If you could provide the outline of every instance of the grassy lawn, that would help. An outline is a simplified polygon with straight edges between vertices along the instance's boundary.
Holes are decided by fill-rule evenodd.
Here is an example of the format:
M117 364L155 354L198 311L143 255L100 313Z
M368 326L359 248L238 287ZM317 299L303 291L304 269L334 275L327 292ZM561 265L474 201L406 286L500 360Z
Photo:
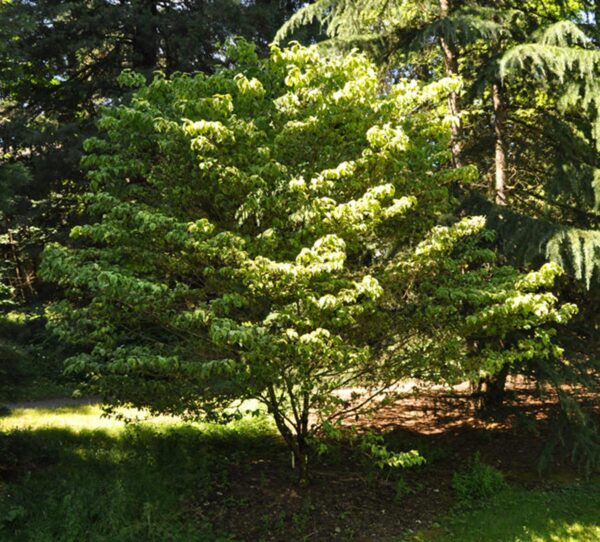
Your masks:
M227 427L186 425L167 419L153 419L146 423L127 426L121 421L101 417L99 408L92 405L47 410L19 410L0 420L0 428L9 432L9 437L1 441L5 484L0 485L0 541L109 541L119 542L160 541L227 541L231 539L213 532L210 522L200 517L191 517L186 503L207 497L212 488L237 450L273 445L273 431L264 420L242 421Z
M600 540L600 484L590 482L544 490L508 489L472 510L456 505L452 514L443 516L443 506L431 507L431 500L444 492L435 464L412 474L408 495L397 499L398 486L389 473L382 476L344 459L332 464L315 463L315 482L308 490L295 487L287 453L269 421L262 417L241 420L224 427L210 424L185 424L169 418L151 418L141 423L128 425L119 420L103 418L99 406L79 406L44 410L18 410L0 420L0 506L0 542L65 542L69 541L146 542L336 541L507 542L588 542ZM446 510L456 501L450 490L441 498ZM432 527L414 534L418 526L433 523ZM134 411L127 411L127 417L140 414Z
M411 540L435 542L600 542L600 483L589 482L550 490L537 490L509 489L478 509L464 512L458 512L445 521L440 521L441 526L419 534Z

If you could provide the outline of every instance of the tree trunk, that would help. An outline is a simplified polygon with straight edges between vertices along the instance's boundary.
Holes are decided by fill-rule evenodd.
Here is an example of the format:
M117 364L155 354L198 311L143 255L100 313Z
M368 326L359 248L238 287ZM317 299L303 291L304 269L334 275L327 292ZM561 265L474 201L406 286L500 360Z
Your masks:
M485 378L483 383L485 387L482 397L482 410L485 412L490 412L499 408L503 403L506 393L506 385L509 369L508 364L505 364L497 374Z
M296 458L297 467L299 482L300 486L304 487L308 485L310 481L309 472L309 451L304 436L297 435L298 446L298 450L299 454Z
M10 256L13 262L15 277L14 285L17 295L23 303L35 297L35 292L31 281L31 276L26 267L24 262L19 253L17 240L14 236L11 227L11 220L7 217L5 220L6 229L8 236Z
M281 412L274 388L271 385L268 389L269 396L268 409L274 420L280 434L293 454L293 465L298 474L300 486L304 486L308 485L310 480L309 473L309 447L307 442L308 428L308 400L305 398L301 419L299 425L294 427L295 434L286 422L284 414Z
M461 112L459 98L457 92L451 92L448 98L448 105L450 113L452 117L451 136L451 148L454 166L458 168L462 166L462 161L461 157L462 153L462 123L460 117ZM440 45L443 52L445 70L447 77L457 77L459 73L458 64L458 52L455 45L444 37L440 36ZM449 14L450 9L449 0L440 0L440 18L446 18Z
M494 114L495 146L495 179L494 190L495 202L499 205L506 205L507 201L507 169L506 146L506 132L507 110L502 87L500 81L495 81L492 86L492 98Z

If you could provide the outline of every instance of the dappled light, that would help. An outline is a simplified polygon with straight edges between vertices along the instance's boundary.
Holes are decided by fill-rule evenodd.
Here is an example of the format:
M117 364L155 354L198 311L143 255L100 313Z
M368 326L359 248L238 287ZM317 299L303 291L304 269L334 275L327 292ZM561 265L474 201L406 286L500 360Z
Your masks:
M0 542L599 542L600 533L600 0L0 0Z
M583 484L557 492L540 490L529 493L522 491L510 490L500 495L484 510L469 512L457 516L417 538L422 541L450 542L454 541L469 542L484 540L492 542L594 542L600 535L600 522L598 518L598 502L600 492L596 484Z
M248 417L226 424L191 424L170 418L129 424L104 418L98 405L82 405L54 409L16 410L0 420L0 427L7 432L0 440L4 458L0 478L12 488L0 498L4 519L0 518L0 532L16 533L14 541L29 540L32 532L43 538L67 540L93 530L102 539L121 541L154 540L238 540L279 539L289 532L299 539L311 535L323 540L351 540L363 525L370 525L368 532L379 540L396 540L393 534L410 529L420 533L415 540L480 540L487 533L486 540L502 542L591 541L600 527L596 512L600 502L600 494L594 483L583 484L575 470L569 477L544 477L549 489L530 491L515 487L493 495L484 509L464 513L474 505L458 505L455 514L445 519L453 500L452 478L458 456L466 457L480 449L486 462L501 466L511 484L541 482L535 468L535 453L515 462L529 467L525 472L512 472L513 450L527 444L527 436L508 431L458 429L452 425L432 434L403 428L402 421L382 432L390 450L418 449L427 462L418 470L388 469L381 471L371 459L352 449L349 441L331 441L313 466L313 482L309 488L297 488L289 454L272 423L264 415ZM422 526L433 523L441 526L422 531Z
M100 405L85 405L83 406L70 406L51 408L18 408L13 410L11 415L0 419L0 427L4 430L35 430L47 428L63 428L73 432L84 430L95 430L118 431L124 428L128 420L161 424L180 423L177 419L167 416L154 416L134 408L125 408L117 409L113 415L105 414Z
M220 482L230 462L279 447L270 424L262 420L242 420L225 427L217 426L204 427L157 420L147 423L128 425L101 417L99 407L81 406L40 412L18 411L0 421L2 428L9 431L0 438L3 459L0 478L13 482L11 491L1 495L0 537L13 533L11 540L30 540L32 534L45 540L85 538L90 529L103 539L123 541L152 540L196 540L200 537L212 535L211 524L204 521L186 523L181 498L189 499L188 506L213 491L212 484ZM33 495L45 495L41 501Z

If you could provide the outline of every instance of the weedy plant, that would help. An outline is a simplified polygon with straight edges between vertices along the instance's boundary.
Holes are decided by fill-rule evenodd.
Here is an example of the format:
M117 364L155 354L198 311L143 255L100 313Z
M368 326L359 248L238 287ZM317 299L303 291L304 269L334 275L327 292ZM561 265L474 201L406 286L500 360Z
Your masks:
M507 488L507 484L502 473L494 467L481 461L480 453L476 453L468 465L464 470L454 473L452 481L452 485L458 496L460 501L473 504L489 498Z

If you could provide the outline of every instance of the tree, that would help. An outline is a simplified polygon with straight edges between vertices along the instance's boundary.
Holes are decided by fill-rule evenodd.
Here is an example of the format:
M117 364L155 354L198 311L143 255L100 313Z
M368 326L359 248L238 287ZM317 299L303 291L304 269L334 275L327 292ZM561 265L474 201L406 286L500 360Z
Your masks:
M547 103L562 113L561 117L553 116L553 123L564 144L552 146L555 157L547 184L547 199L560 209L564 224L553 232L546 245L547 256L572 270L573 274L589 288L600 264L600 212L600 163L597 158L600 147L600 92L596 81L600 68L600 52L593 42L573 21L562 21L541 29L533 42L520 45L508 51L502 59L501 68L504 78L509 81L523 75L524 70L535 76L529 78L530 94ZM573 139L568 145L562 138L568 135Z
M108 108L99 123L103 136L86 142L92 192L86 196L88 213L95 221L72 229L72 246L51 245L46 249L43 275L65 289L65 299L49 309L50 322L63 339L77 346L81 354L68 361L68 370L85 374L93 388L118 404L127 403L167 413L209 416L248 398L264 403L294 455L302 482L307 480L309 443L319 430L368 405L378 393L404 378L418 376L434 381L453 381L535 356L557 360L562 353L552 342L553 326L567 321L575 310L547 291L560 269L551 265L527 276L495 264L482 218L467 218L444 225L438 223L453 207L448 187L460 177L468 181L469 171L451 168L443 103L456 86L451 80L427 86L403 81L381 94L375 67L361 54L322 57L315 48L274 49L267 60L259 60L252 47L243 42L230 51L234 67L210 75L158 77L135 93L130 105ZM344 401L336 393L341 387L368 387L363 398ZM142 76L125 72L122 83L144 85ZM395 459L402 465L416 461L411 453Z
M598 36L593 12L598 9L595 2L564 1L546 2L416 0L348 2L344 0L320 0L296 13L277 34L279 38L308 22L319 20L324 24L331 43L339 48L362 47L392 74L402 74L429 81L448 76L460 76L464 84L462 95L451 93L449 107L454 119L452 145L455 164L476 164L482 175L481 192L495 202L500 208L487 207L491 225L501 231L501 239L508 247L506 255L521 255L520 264L526 264L542 255L566 267L573 276L590 286L598 262L597 213L597 95L598 43L584 34L582 28ZM533 218L526 238L517 227L511 211ZM507 228L500 228L497 216L503 216ZM532 141L543 141L544 145L532 145ZM567 86L567 78L576 78Z
M0 239L0 243L4 248L5 259L0 263L0 301L12 297L14 291L22 292L31 291L30 277L22 259L14 238L14 231L11 223L14 217L24 205L22 191L31 180L27 170L21 164L8 162L0 165L0 221L3 225L3 233Z
M344 0L320 0L296 13L278 33L278 38L315 19L323 24L329 38L325 43L344 50L356 46L368 52L385 71L387 77L407 76L431 82L447 76L461 76L464 90L450 95L449 109L454 118L452 146L455 165L475 164L481 173L481 181L459 190L463 211L486 214L489 226L498 232L499 247L511 263L526 267L548 260L564 266L569 275L589 288L597 289L599 253L598 244L598 190L597 111L598 35L597 2L564 1L530 2L471 0L362 0L350 3ZM594 305L581 321L594 322L592 334L598 325ZM581 287L573 282L574 291Z
M12 236L11 244L3 244L6 258L15 251L21 262L22 274L32 278L25 282L13 276L11 280L19 283L17 295L31 303L52 293L35 291L41 286L34 279L41 249L47 241L63 238L70 225L77 223L77 199L85 189L85 176L80 164L83 140L95 134L95 124L102 106L128 100L129 90L115 82L123 69L134 69L149 78L156 69L169 74L177 71L194 72L211 72L220 61L220 46L237 35L254 38L264 55L276 29L297 6L296 1L262 0L248 2L237 0L126 0L46 1L13 0L0 3L0 160L20 164L29 170L30 182L17 194L23 196L18 212L8 217L9 224L4 224Z

